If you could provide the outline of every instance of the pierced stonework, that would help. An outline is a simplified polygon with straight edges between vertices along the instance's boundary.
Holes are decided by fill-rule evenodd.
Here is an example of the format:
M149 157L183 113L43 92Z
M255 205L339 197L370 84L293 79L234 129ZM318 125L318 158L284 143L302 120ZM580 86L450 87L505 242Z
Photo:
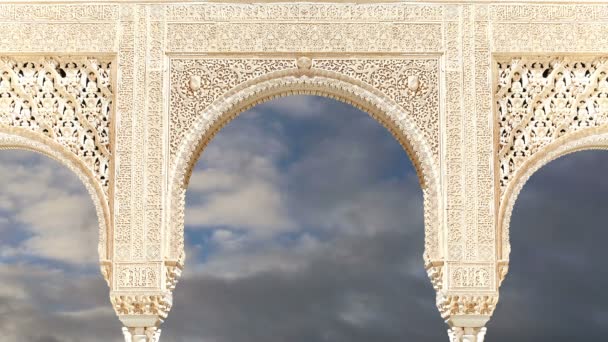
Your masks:
M497 59L497 76L496 101L499 147L500 202L502 215L510 216L510 209L503 208L518 191L514 191L520 182L512 183L526 173L528 163L534 160L537 154L544 155L547 147L557 144L566 144L579 132L590 131L608 124L608 57L599 57L560 56L562 57L525 57ZM509 251L508 234L508 227L503 224L501 228L504 232L502 258L507 260Z
M511 179L525 161L553 141L562 138L575 131L608 123L608 58L581 58L573 57L551 58L535 58L527 57L502 61L498 61L498 88L496 93L499 128L500 183L502 194Z
M113 96L110 77L111 73L111 61L97 58L73 57L60 58L56 57L0 57L0 124L36 132L57 142L82 160L94 174L107 196L109 184L109 174L111 153L110 146L110 126Z

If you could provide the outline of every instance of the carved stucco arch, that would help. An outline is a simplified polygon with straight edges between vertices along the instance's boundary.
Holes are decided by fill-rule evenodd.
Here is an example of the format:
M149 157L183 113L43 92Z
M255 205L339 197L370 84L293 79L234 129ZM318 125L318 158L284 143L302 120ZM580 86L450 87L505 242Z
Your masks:
M0 150L7 150L11 149L22 150L26 150L41 154L58 162L73 172L84 185L92 200L95 208L99 229L98 251L101 271L106 281L109 282L110 263L109 259L111 254L109 241L112 239L110 225L111 220L110 209L106 200L104 190L100 185L93 173L86 164L63 146L45 136L20 128L0 125Z
M510 247L510 223L513 209L521 191L524 186L534 173L549 163L559 158L579 151L590 150L608 150L608 126L600 126L575 132L561 139L554 141L535 153L532 157L522 164L520 169L514 174L512 179L506 188L504 194L503 201L500 207L498 217L498 229L499 235L503 244L503 254L501 259L505 262L509 259ZM506 268L503 275L506 275Z
M532 56L499 57L496 64L498 79L495 96L497 112L498 146L498 174L497 187L501 189L496 218L496 234L499 269L499 285L508 272L510 248L509 226L513 209L519 194L529 178L538 170L550 162L562 156L582 150L599 149L608 149L608 61L605 56L591 55L582 56L570 55Z
M270 73L239 85L214 102L199 114L181 142L170 173L171 215L171 234L167 240L170 251L178 252L177 264L182 266L184 259L184 223L185 195L192 170L204 149L218 131L225 125L241 113L258 104L278 97L299 94L318 95L336 99L354 106L366 112L390 131L403 147L415 167L423 193L424 204L425 246L424 258L425 266L441 258L442 254L441 210L439 172L432 149L422 131L401 106L381 92L366 84L350 77L333 72L303 68ZM439 111L435 114L439 119ZM429 87L439 87L433 84Z

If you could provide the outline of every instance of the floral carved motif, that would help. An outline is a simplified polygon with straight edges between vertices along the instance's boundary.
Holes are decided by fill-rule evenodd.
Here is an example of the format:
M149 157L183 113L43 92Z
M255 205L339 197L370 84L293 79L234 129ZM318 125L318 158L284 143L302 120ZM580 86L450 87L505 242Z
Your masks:
M459 295L444 295L439 293L437 297L437 306L441 314L442 318L446 319L446 320L453 316L460 315L476 315L491 316L496 306L498 299L498 295L471 295L467 294Z
M277 71L293 68L297 68L295 60L291 59L223 59L171 59L171 78L172 90L170 99L172 108L179 109L170 116L170 156L175 154L180 140L200 113L217 99L238 85L255 78Z
M166 318L169 311L170 311L172 304L172 299L170 294L129 294L127 295L112 295L111 299L114 309L119 316L126 315L149 315L156 316L160 319Z
M38 133L57 142L83 161L94 174L107 195L109 183L110 153L110 125L113 97L110 77L111 71L111 61L94 58L58 58L54 57L36 58L24 58L2 57L0 61L0 125L10 126Z

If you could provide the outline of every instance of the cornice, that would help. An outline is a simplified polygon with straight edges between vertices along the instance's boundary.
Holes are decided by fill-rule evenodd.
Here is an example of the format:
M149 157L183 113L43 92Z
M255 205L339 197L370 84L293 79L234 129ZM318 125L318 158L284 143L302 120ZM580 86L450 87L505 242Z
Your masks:
M302 1L268 0L257 0L253 1L245 0L211 0L207 1L195 0L183 0L179 1L167 0L149 0L145 1L139 0L108 0L102 1L80 0L37 0L33 1L23 0L8 0L6 1L0 1L0 5L7 4L105 4L194 4L217 3L253 4L274 3L283 3L288 4L301 3L305 4L316 3L357 4L401 3L404 4L476 4L497 5L512 4L516 5L521 4L537 4L541 5L548 4L608 4L607 0L580 0L576 1L560 0L530 0L526 1L516 0L416 0L330 0Z

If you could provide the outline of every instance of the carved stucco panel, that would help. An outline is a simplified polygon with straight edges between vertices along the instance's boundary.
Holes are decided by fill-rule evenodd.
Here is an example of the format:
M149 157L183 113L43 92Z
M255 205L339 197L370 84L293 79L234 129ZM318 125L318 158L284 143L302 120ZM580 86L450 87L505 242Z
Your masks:
M19 127L39 133L57 142L82 160L95 175L107 198L108 193L111 153L110 140L113 94L112 84L110 79L112 62L109 58L64 57L0 57L0 125Z
M287 3L275 4L271 3L263 4L258 3L250 4L219 4L209 3L204 5L196 4L172 4L167 6L167 21L186 21L213 22L236 21L276 22L285 21L321 22L352 21L386 21L390 22L397 21L417 22L442 21L444 5L440 4L399 4L395 3L375 4L307 3Z
M501 215L498 219L502 226L502 258L507 260L510 249L508 237L508 218L512 209L512 197L516 196L522 174L526 173L528 164L538 153L542 156L547 153L546 147L556 143L568 144L578 131L584 131L608 125L608 57L596 56L572 56L552 57L498 57L496 63L497 83L495 96L498 126L498 139L499 175Z
M438 145L439 107L438 58L380 59L367 58L351 59L310 58L304 57L299 59L251 59L221 60L210 58L175 58L171 60L170 133L171 156L170 170L172 201L171 221L173 226L169 239L169 257L181 263L183 259L183 226L184 194L190 172L200 152L216 132L227 122L243 110L267 98L287 93L308 93L335 96L361 107L386 125L398 137L414 137L413 141L404 141L399 138L417 166L425 195L425 221L427 225L426 259L439 258L439 220L441 204L438 200ZM384 117L378 115L378 111L383 112Z
M84 21L92 21L99 22L116 20L118 17L118 10L119 6L108 4L99 5L95 4L75 4L68 6L60 6L52 4L39 4L35 5L21 4L15 4L11 5L0 5L0 20L27 22L36 22L40 21L49 22L71 22L76 23Z
M494 215L495 210L494 201L495 195L494 170L493 121L492 104L493 98L491 80L491 65L492 59L490 39L491 26L488 20L489 5L477 5L474 11L474 30L472 36L474 51L472 63L474 67L474 83L470 86L474 91L474 106L476 131L475 152L471 153L475 156L476 174L476 201L475 205L476 219L476 235L470 248L476 249L477 254L470 260L479 261L491 261L496 260L495 226Z
M169 42L168 49L172 52L289 52L403 52L436 52L442 50L441 23L412 24L406 23L346 23L329 24L315 23L238 23L168 23Z

